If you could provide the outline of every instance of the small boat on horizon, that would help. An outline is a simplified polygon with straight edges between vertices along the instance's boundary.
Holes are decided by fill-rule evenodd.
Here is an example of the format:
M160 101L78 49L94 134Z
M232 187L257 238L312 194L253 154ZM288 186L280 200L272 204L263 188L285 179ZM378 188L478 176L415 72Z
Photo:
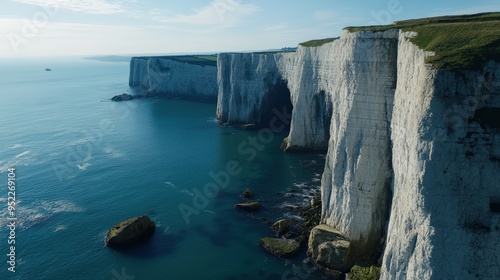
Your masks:
M45 68L45 71L52 71L52 69L50 68Z

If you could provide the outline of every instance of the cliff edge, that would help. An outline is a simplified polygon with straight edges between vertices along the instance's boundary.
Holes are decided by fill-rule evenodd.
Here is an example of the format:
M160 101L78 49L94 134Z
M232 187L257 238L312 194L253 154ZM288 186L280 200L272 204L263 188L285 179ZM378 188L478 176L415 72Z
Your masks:
M500 273L500 74L500 13L491 13L404 21L385 26L347 28L338 40L324 40L316 46L300 45L295 53L257 54L220 54L218 62L218 79L219 87L217 117L223 122L267 124L262 116L270 113L273 105L278 109L284 102L266 103L266 100L285 100L288 93L293 108L289 135L283 142L287 150L328 150L322 182L322 223L344 234L351 244L345 261L351 264L381 257L383 279L495 279ZM324 250L333 243L318 244L321 258L330 259Z

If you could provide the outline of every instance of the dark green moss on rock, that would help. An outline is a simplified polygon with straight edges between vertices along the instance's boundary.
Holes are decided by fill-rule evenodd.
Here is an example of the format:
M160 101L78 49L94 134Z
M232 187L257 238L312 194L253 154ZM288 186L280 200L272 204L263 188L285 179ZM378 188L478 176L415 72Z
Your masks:
M300 251L300 243L294 240L288 239L276 238L272 238L266 237L260 239L260 245L270 253L278 257L291 258L297 255Z
M362 267L358 265L355 265L351 270L351 272L347 274L346 280L376 280L380 279L380 267L373 266L367 267Z

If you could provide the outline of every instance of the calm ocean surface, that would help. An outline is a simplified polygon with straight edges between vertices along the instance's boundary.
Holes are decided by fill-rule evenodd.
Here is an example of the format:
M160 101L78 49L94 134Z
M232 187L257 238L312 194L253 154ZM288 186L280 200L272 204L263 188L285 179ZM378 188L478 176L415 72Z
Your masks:
M117 103L109 101L111 96L131 91L128 87L128 63L112 63L70 58L46 59L0 59L0 173L0 256L0 279L175 279L322 279L316 274L306 274L302 256L290 261L285 261L268 254L258 245L259 237L275 236L261 218L291 217L285 206L305 199L286 196L287 190L308 186L318 187L324 158L316 154L287 154L278 149L286 133L275 134L254 159L237 151L239 146L256 136L258 132L220 127L214 119L216 104L177 100L139 100ZM154 237L143 246L125 251L116 251L103 246L106 231L119 221L143 214L150 216L158 226ZM204 185L215 181L209 174L224 171L228 162L237 162L242 171L236 176L231 176L227 185L198 212L185 219L178 208L183 204L192 207L197 188L203 192ZM7 202L7 168L15 165L16 187L16 273L8 272L9 236ZM233 204L241 201L239 194L246 187L253 188L264 210L251 214L234 211ZM51 73L43 70L48 67L52 68Z

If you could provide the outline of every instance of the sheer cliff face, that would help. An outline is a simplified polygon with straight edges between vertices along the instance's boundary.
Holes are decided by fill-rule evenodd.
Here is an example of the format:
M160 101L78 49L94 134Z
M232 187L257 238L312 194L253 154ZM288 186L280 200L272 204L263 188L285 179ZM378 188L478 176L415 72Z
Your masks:
M297 53L254 54L250 53L242 54L220 54L218 61L218 76L219 90L217 112L217 118L224 123L251 123L263 126L268 126L268 121L273 115L274 108L280 112L293 109L289 136L285 140L284 145L286 150L326 150L328 145L332 101L329 92L332 85L330 78L335 60L333 44L328 44L318 48L309 48L299 47Z
M338 40L336 61L334 75L330 77L332 86L329 92L333 101L333 109L329 147L322 182L322 222L343 231L354 243L353 254L375 250L380 241L389 213L389 206L391 175L391 157L390 126L396 82L397 64L397 49L398 31L391 30L384 32L370 32L346 33Z
M479 71L455 71L435 70L424 62L428 55L409 41L414 34L393 30L382 32L344 32L339 39L319 47L309 48L301 47L294 53L258 54L219 54L217 82L210 82L216 68L190 65L160 58L132 59L129 85L142 87L152 92L164 94L187 92L203 96L214 94L218 82L217 117L222 123L250 123L267 127L273 113L293 108L289 135L284 142L286 149L328 149L322 183L322 223L340 230L350 241L351 262L362 254L382 253L382 279L496 279L500 273L500 99L500 62L490 62Z
M296 53L293 63L293 67L282 66L290 89L293 107L292 123L289 135L284 142L284 146L286 150L326 150L328 145L330 121L331 123L332 106L331 93L334 87L333 78L335 73L338 56L335 50L338 49L338 41L318 47L299 47Z
M263 100L273 93L272 84L285 84L290 95L293 111L290 133L285 142L288 149L320 149L329 145L322 182L322 222L343 232L351 240L350 257L355 260L358 254L383 249L382 279L494 279L500 275L500 186L500 63L490 62L480 71L454 71L434 70L423 61L429 55L410 42L410 38L416 34L390 30L383 32L345 32L337 41L314 48L299 47L296 53L267 55L245 54L224 54L219 57L219 91L217 115L223 122L255 123L260 121Z
M281 111L284 107L288 107L291 111L290 93L284 80L283 74L278 67L279 61L286 58L286 54L227 53L229 54L219 54L218 63L218 82L219 90L216 116L222 123L235 124L253 124L261 126L269 126L269 122L273 109Z
M498 250L500 246L500 132L500 64L491 62L481 71L460 71L454 72L430 70L424 63L425 54L405 38L399 41L398 80L391 126L392 130L394 177L394 194L383 262L383 279L496 279L500 273L500 254Z
M131 59L130 70L129 85L132 87L141 87L148 93L161 96L198 98L216 100L218 91L217 86L217 70L216 66L200 65L176 61L170 58L164 57L136 57Z

